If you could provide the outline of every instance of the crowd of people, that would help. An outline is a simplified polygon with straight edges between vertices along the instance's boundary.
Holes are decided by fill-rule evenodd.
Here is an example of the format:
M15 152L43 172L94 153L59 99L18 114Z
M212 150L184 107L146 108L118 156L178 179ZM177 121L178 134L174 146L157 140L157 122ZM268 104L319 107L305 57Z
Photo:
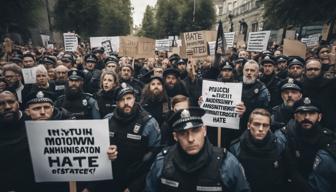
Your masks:
M329 192L336 191L336 59L336 44L321 43L319 47L308 51L306 57L282 55L282 46L271 47L262 53L249 52L244 49L230 49L216 62L209 56L200 60L182 58L177 54L168 55L164 52L160 52L153 58L136 59L114 53L107 53L100 47L91 49L81 45L76 52L66 52L61 49L32 48L28 46L20 46L2 50L0 64L0 157L1 191L68 191L68 184L64 182L35 183L24 122L28 120L108 119L110 143L107 153L108 158L113 162L113 180L78 183L78 191L90 192L111 191L225 191L246 192L280 191ZM202 79L231 83L242 83L242 101L234 108L240 118L240 127L236 130L224 128L220 133L221 141L217 141L218 137L216 128L205 126L202 117L206 111L198 107L202 104ZM36 84L26 84L21 69L34 68L36 72Z

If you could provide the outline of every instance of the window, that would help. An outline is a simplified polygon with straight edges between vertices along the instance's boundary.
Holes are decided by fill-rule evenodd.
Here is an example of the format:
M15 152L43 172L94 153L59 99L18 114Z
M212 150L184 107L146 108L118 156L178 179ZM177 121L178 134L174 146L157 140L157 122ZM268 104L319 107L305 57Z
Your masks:
M258 31L258 23L256 22L257 23L253 23L252 26L252 32L254 32Z

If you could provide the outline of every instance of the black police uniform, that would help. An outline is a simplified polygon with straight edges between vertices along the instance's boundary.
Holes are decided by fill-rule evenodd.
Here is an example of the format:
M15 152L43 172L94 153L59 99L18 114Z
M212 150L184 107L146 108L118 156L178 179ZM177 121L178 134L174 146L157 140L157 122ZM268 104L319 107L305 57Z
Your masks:
M92 94L96 93L99 89L100 82L100 78L102 71L98 69L92 69L94 70L83 69L84 77L84 91L85 91ZM86 62L96 63L94 64L97 65L98 59L94 54L87 54L84 59L85 63Z
M285 126L289 121L289 120L293 118L294 110L293 112L293 107L288 106L283 103L281 104L276 106L272 108L272 117L271 115L272 120L272 124L271 128L273 131L281 128ZM281 82L280 89L281 92L285 90L296 90L301 92L301 84L293 79L291 78L287 79L289 80L285 80Z
M149 113L142 109L139 104L135 104L132 109L131 113L127 115L118 108L114 109L113 113L109 114L106 116L109 120L110 140L110 144L118 146L118 155L117 159L113 161L113 173L114 177L112 181L98 182L95 187L97 191L105 191L110 188L114 191L122 191L127 188L131 191L141 191L143 188L145 176L160 144L161 137L159 127L157 122ZM121 87L117 88L117 94L116 99L118 100L127 94L134 94L134 90L125 84L121 84Z
M264 74L260 77L260 81L262 81L266 86L269 91L270 95L270 101L269 106L272 107L273 107L281 103L280 91L279 90L280 79L274 72L270 75L266 75ZM265 56L261 62L261 66L262 65L266 63L271 63L272 65L276 65L275 64L273 60L270 56Z
M56 108L57 107L62 107L69 111L69 112L73 118L78 119L100 119L100 116L98 106L96 101L92 96L92 95L88 93L80 92L78 95L78 97L72 98L67 97L67 95L63 95L58 98L55 103ZM76 70L72 70L68 72L69 79L80 80L78 79L83 79L83 75L81 71Z
M242 170L241 166L232 154L223 149L215 147L205 138L205 142L199 153L193 156L186 154L179 144L176 144L163 150L157 157L147 177L146 184L146 191L150 192L159 191L187 191L249 191L249 188ZM176 112L171 120L172 122L174 131L182 131L188 129L197 128L202 126L202 115L206 112L199 108L190 108Z
M312 189L308 182L309 175L312 173L316 156L321 149L325 149L332 144L335 140L335 136L333 132L329 130L324 128L318 123L310 129L305 129L301 128L299 124L292 119L286 126L280 130L276 131L275 135L278 137L281 142L285 143L288 147L288 152L287 161L290 167L292 184L293 191L312 191ZM318 104L307 97L305 97L294 104L294 111L297 112L303 111L314 112L320 112Z

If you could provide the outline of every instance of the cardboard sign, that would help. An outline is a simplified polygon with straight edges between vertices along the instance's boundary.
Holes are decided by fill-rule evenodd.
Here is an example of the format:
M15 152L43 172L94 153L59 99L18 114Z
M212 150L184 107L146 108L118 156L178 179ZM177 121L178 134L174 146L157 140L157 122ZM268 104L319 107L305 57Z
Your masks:
M322 33L322 40L327 40L330 29L331 26L327 22L323 24Z
M111 46L111 41L110 40L106 40L101 43L101 44L104 49L105 53L112 53L113 51L112 44Z
M170 46L172 45L171 42L173 40L167 39L158 39L160 40L155 40L155 50L158 51L169 51Z
M147 58L154 57L155 51L155 40L150 38L149 38L142 37L138 38L138 51L135 57L136 58Z
M267 47L270 36L270 31L261 31L259 32L250 32L248 38L248 39L247 51L257 52L261 52L267 50Z
M119 49L119 36L107 36L105 37L90 37L90 47L93 48L97 47L101 47L103 42L109 40L111 44L112 49L113 51L117 51L118 53Z
M64 47L65 51L73 52L77 50L78 44L78 39L75 33L65 33L63 34L64 40Z
M226 49L234 46L235 34L235 32L230 32L228 33L224 33L224 34Z
M36 82L36 68L34 67L30 68L22 68L22 74L24 79L24 83L27 84L35 84Z
M244 35L240 34L238 34L237 37L237 47L238 49L242 48L246 48L246 42L244 40Z
M111 163L106 153L109 146L109 136L108 119L102 120L68 120L46 121L26 121L26 128L35 177L36 182L59 181L87 181L112 179L112 168Z
M210 126L214 127L218 127L232 129L239 129L239 121L240 119L238 115L235 111L235 106L241 102L242 90L242 83L226 83L214 81L203 80L202 92L203 102L201 106L205 111L206 109L206 114L202 117L204 124Z
M119 56L123 56L136 57L138 50L138 37L128 36L121 36L120 39Z
M289 56L301 56L299 57L305 58L306 54L306 48L305 44L299 41L295 40L284 39L283 52L284 55Z
M193 49L193 58L203 58L207 56L207 44L205 31L197 31L193 32L189 32L183 33L183 37L184 43L186 49Z
M295 40L296 38L295 39L296 35L296 31L294 30L286 30L286 33L285 38L291 40Z

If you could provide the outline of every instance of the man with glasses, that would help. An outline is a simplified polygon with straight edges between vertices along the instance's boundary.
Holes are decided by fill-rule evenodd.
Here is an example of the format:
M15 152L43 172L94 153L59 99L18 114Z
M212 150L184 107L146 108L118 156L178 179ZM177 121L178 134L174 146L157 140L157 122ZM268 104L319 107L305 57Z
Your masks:
M230 149L230 150L237 158L241 163L244 168L246 176L251 188L251 191L257 191L261 192L266 191L286 191L286 167L284 161L284 155L285 145L279 141L271 131L270 127L271 123L271 115L266 109L256 108L250 113L247 129L240 137L240 138L234 141Z
M303 83L303 96L307 96L320 102L321 106L321 111L324 115L324 116L321 122L323 126L329 129L334 130L336 129L336 102L335 97L336 99L336 92L332 90L336 90L336 83L335 79L328 79L323 77L322 70L322 65L320 61L316 59L311 59L306 62L305 71L305 75Z

